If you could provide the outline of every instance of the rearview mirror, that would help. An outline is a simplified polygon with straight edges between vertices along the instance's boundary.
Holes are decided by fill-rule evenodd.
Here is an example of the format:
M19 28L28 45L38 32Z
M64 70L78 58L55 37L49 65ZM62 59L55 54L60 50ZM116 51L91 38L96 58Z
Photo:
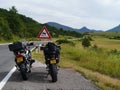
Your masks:
M61 49L61 46L58 46L59 49Z
M44 46L42 46L41 45L40 50L44 50Z
M27 46L31 46L35 44L32 42L29 43L27 43Z

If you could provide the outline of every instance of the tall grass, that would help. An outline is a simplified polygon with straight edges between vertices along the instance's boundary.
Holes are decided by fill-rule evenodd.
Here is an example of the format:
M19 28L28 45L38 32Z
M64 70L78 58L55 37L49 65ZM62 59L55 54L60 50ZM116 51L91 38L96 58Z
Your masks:
M106 74L112 77L120 78L120 57L119 55L117 56L109 54L108 55L108 51L100 49L99 50L87 49L82 48L79 44L79 47L78 45L75 47L73 47L69 45L64 45L61 51L62 57L67 59L70 60L74 61L80 66L90 69L94 71L97 71L101 73Z
M111 50L107 50L102 48L96 47L90 47L92 48L85 49L82 47L80 41L79 43L78 41L74 47L68 44L62 44L61 55L60 67L61 66L67 68L73 68L85 74L85 76L87 76L98 85L101 89L106 90L120 90L120 80L119 82L120 76L120 55L115 52L115 53ZM97 72L99 73L95 73L91 72L92 71ZM109 77L117 78L115 79L113 79ZM89 71L90 69L91 71ZM102 74L99 74L100 73ZM106 75L108 76L105 76Z

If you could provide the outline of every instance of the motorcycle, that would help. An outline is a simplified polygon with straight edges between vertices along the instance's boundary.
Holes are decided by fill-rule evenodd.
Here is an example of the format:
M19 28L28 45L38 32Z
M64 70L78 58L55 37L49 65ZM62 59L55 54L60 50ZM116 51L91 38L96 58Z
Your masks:
M49 73L52 79L52 82L56 82L58 79L57 75L58 73L58 69L59 71L57 63L57 57L56 59L54 55L52 55L47 59L48 63L47 65L48 71L48 75Z
M48 75L49 73L52 79L52 82L56 82L58 80L57 73L58 75L59 66L58 68L59 59L60 51L59 53L60 47L57 46L53 43L49 43L44 47L43 51L44 51L45 60L47 60L45 62L47 66L48 71Z
M23 79L23 80L27 80L29 75L30 72L31 74L31 70L32 64L35 60L34 61L31 57L31 51L26 48L26 46L21 44L21 42L17 42L9 45L9 49L11 52L12 50L15 56L15 59L16 65L15 65L18 71L20 71L21 75Z

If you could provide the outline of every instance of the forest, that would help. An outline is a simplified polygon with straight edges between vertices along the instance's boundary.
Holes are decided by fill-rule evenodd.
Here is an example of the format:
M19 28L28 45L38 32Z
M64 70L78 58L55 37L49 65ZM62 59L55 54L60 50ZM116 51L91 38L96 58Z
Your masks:
M62 28L58 29L54 27L52 27L46 24L42 24L36 21L31 18L21 14L19 14L15 6L13 6L8 10L1 8L0 9L0 40L2 40L2 39L7 41L14 40L14 38L36 38L38 34L43 26L46 26L48 30L52 37L59 37L60 35L65 36L81 37L84 35L80 33L74 31L64 30Z

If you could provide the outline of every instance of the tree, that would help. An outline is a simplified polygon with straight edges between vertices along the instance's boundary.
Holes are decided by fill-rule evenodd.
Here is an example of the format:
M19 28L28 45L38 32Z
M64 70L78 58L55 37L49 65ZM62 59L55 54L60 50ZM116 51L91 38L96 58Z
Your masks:
M17 10L14 5L13 7L12 5L12 7L9 11L7 18L6 17L7 20L12 33L15 35L19 36L20 37L24 37L24 32L26 27L24 25L23 21L21 19L19 14L17 14Z
M17 13L17 8L16 10L15 6L11 6L13 7L8 10L13 13Z
M89 47L90 45L91 47L90 39L89 38L85 36L82 40L82 46L85 48Z
M12 39L12 34L8 25L7 21L5 20L1 17L0 18L0 36L2 36L5 40L9 40Z

